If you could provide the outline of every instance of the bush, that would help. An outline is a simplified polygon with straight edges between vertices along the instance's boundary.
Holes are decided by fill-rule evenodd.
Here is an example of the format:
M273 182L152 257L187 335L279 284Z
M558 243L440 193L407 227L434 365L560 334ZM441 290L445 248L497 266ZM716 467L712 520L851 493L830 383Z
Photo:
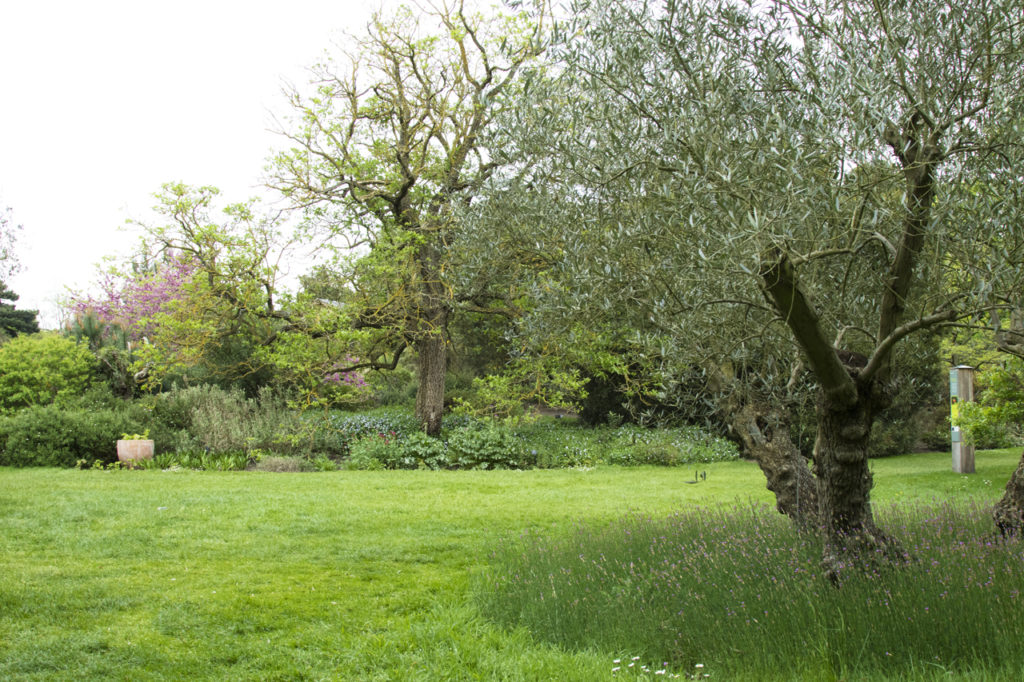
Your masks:
M612 441L607 458L610 463L624 465L651 465L674 466L735 460L739 458L739 452L734 444L722 438L714 436L695 426L658 429L648 429L636 426L624 426L612 431Z
M368 376L373 394L378 404L384 406L401 406L410 408L415 405L415 397L418 386L415 375L406 368L400 367L395 370L388 372L375 372Z
M308 451L312 427L267 389L261 390L257 399L246 398L241 389L225 389L208 385L180 388L142 400L137 408L148 415L151 432L159 450L182 452L192 450L220 453L243 452L260 449L282 454L294 454Z
M593 466L602 462L622 466L650 465L673 466L736 460L740 457L736 446L725 439L714 436L695 426L653 429L633 425L591 428L542 421L520 428L517 433L536 460L536 465L545 468Z
M896 456L912 452L920 439L921 433L918 429L913 427L913 421L885 422L879 420L873 425L868 447L869 456L873 458Z
M114 410L65 410L55 406L38 406L25 409L4 420L0 432L4 447L0 455L0 464L14 466L35 466L74 467L79 459L91 462L99 460L105 464L117 461L116 442L125 432L141 432L146 427L132 419L126 412Z
M364 436L382 434L392 434L395 439L402 440L421 431L421 425L418 419L408 410L388 408L359 413L334 412L324 419L316 418L313 439L316 451L334 454L345 457L350 455L352 443ZM442 423L442 431L449 431L477 422L473 418L466 415L449 415L444 416Z
M434 470L447 468L452 464L445 443L422 432L414 432L400 442L402 458L416 461L418 468L426 468Z
M316 440L326 446L325 450L336 452L343 456L349 456L355 442L365 436L375 436L379 434L392 434L392 438L400 438L420 430L419 421L410 412L391 410L377 410L367 413L333 413L319 425L317 432L322 435L317 436Z
M350 468L369 470L392 469L417 469L416 461L412 460L406 461L399 443L394 433L387 434L380 433L361 436L352 443L349 464Z
M597 429L587 429L571 424L541 421L536 423L522 426L517 429L517 434L524 444L524 448L530 455L536 466L543 468L589 467L600 463L602 456L602 439L607 439L607 430Z
M524 468L531 466L535 460L531 452L527 451L521 439L516 437L509 429L494 425L463 426L453 430L448 438L448 450L452 465L458 468L483 469Z
M19 335L0 347L0 410L14 410L37 405L47 405L83 393L96 378L96 360L86 346L52 333L41 333L29 335Z

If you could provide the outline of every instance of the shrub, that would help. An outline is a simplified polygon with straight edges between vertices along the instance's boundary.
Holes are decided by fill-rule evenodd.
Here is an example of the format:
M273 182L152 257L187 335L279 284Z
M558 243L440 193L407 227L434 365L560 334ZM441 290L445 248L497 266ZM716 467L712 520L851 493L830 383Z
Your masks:
M607 431L584 429L572 424L557 424L544 421L517 428L517 434L524 444L523 446L536 466L543 468L587 467L596 465L601 459L601 440Z
M408 459L414 460L419 468L426 468L434 470L448 468L451 463L445 443L422 432L414 432L400 442L401 451L403 460Z
M37 466L74 467L79 459L107 463L116 462L116 442L122 433L143 431L144 427L123 411L109 410L65 410L55 406L38 406L23 410L6 419L1 431L6 435L3 451L0 455L0 464L16 466Z
M873 425L868 448L870 457L875 458L895 456L912 452L919 439L920 433L918 429L912 427L910 421L887 422L879 420Z
M352 443L349 464L350 468L371 470L388 469L413 469L418 467L415 461L405 458L395 433L391 432L387 434L381 433L361 436Z
M517 434L524 443L524 447L535 457L537 466L544 468L592 466L603 462L625 466L648 465L673 466L736 460L740 457L736 445L694 426L654 429L631 425L616 427L584 428L571 424L542 421L518 429Z
M324 419L316 418L313 440L315 451L349 456L352 444L362 436L381 434L393 434L396 439L401 440L421 431L420 421L409 411L400 409L389 408L360 413L334 412ZM454 415L449 414L442 419L442 431L450 431L476 422L473 418L465 415Z
M187 388L178 388L143 401L142 408L150 415L152 435L159 446L166 444L168 450L177 451L197 450L224 453L261 449L282 454L293 454L308 449L308 440L302 437L310 428L295 411L288 409L284 402L264 388L256 399L246 398L241 389L224 389L216 386L205 385Z
M14 410L37 405L45 405L83 393L96 377L96 360L86 346L52 333L40 333L29 335L19 335L0 347L0 410Z
M739 458L739 452L734 444L722 438L714 436L695 426L658 429L649 429L636 426L624 426L612 431L607 458L608 463L623 465L651 465L674 466L735 460Z
M455 428L448 438L449 456L453 465L458 468L483 469L514 468L527 468L535 462L531 452L527 451L521 439L516 437L509 429L495 425L479 425Z

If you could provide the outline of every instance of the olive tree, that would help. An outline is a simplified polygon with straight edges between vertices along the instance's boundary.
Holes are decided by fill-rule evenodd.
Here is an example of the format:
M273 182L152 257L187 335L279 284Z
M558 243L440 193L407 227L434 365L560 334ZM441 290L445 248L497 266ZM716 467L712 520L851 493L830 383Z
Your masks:
M835 570L855 556L900 556L901 550L873 521L867 453L873 420L891 395L895 361L913 339L945 325L972 324L1013 307L1022 285L1022 186L1020 172L1024 110L1024 26L1015 0L902 3L856 0L774 0L767 3L617 0L610 3L579 3L555 53L563 60L555 78L539 79L509 125L520 133L509 153L522 155L518 173L503 174L478 219L481 231L500 226L559 254L560 286L546 305L568 319L628 321L671 372L699 365L712 383L733 387L735 426L765 457L761 463L783 506L814 499L816 520L826 529L826 563ZM813 479L792 445L772 391L800 389L802 384L817 394Z
M522 14L484 16L472 13L459 1L413 10L403 7L387 15L376 13L363 36L349 38L343 56L327 60L313 70L312 92L293 91L289 96L295 115L283 128L291 147L277 156L269 183L305 210L315 238L326 246L354 252L357 257L337 262L352 291L348 301L357 330L368 331L366 348L353 352L353 362L343 369L393 369L406 348L416 352L418 367L417 415L429 434L440 430L452 313L469 295L452 287L450 246L460 227L452 208L471 200L496 167L494 155L482 145L482 135L514 92L520 68L538 54L541 25Z

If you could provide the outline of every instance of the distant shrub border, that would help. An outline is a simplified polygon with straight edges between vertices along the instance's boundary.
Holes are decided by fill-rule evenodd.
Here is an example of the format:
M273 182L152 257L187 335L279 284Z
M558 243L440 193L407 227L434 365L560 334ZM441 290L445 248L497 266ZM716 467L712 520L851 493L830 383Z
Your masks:
M424 435L411 412L388 409L359 413L330 412L303 415L285 410L271 399L249 400L236 393L208 387L192 387L129 402L92 395L68 404L26 408L0 418L0 465L72 467L80 461L109 464L117 460L116 440L153 433L157 463L170 461L161 455L175 455L179 462L168 466L202 469L245 468L202 457L241 454L256 461L259 456L297 458L305 463L271 468L323 471L346 467L354 469L508 469L646 465L675 466L739 459L737 447L696 427L649 429L633 425L586 428L568 420L547 419L513 426L462 415L446 415L440 440ZM226 422L213 433L208 425Z

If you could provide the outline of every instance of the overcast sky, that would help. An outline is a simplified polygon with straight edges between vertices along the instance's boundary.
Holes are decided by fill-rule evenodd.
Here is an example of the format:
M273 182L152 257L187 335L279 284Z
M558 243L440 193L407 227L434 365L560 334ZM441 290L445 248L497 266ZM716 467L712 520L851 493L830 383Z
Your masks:
M176 0L170 3L147 0L11 0L0 7L0 208L11 207L15 223L22 225L15 250L23 269L9 284L20 297L18 308L39 308L42 326L53 327L57 320L57 302L69 289L86 290L95 280L96 267L104 257L128 254L137 237L124 229L126 218L146 218L162 183L172 181L220 187L231 202L258 195L261 172L270 151L281 139L269 132L271 111L283 111L282 82L305 83L305 71L343 31L359 31L378 1L331 0Z

